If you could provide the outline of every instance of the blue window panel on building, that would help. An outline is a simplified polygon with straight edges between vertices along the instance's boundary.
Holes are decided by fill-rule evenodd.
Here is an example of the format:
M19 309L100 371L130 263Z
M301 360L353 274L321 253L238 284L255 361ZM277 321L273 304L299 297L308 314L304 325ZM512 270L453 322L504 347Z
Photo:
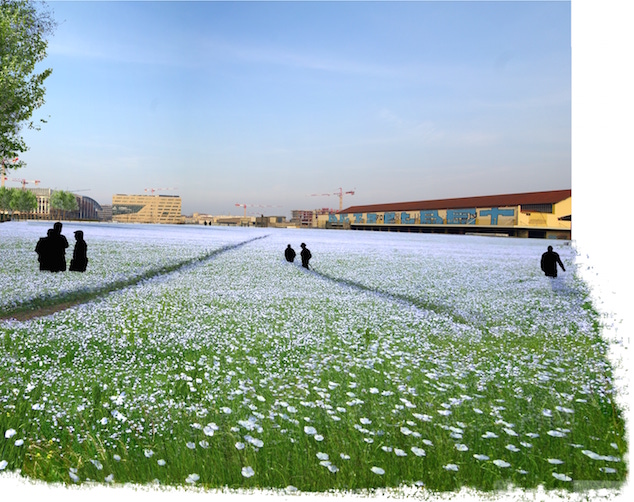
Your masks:
M420 224L443 224L443 219L439 215L437 210L429 210L425 211L420 211Z
M498 225L498 216L515 216L515 209L500 209L496 207L491 209L481 210L480 212L480 216L491 216L491 225Z
M367 223L371 224L373 223L377 223L377 214L375 213L368 213L367 216Z
M349 218L347 214L338 214L340 215L334 214L329 214L329 222L336 222L334 223L340 222L338 223L345 222L349 222Z
M386 212L384 215L384 223L387 224L394 224L396 221L396 216L394 212Z
M355 223L363 223L363 214L361 213L356 213L353 215L355 219Z
M401 215L401 223L404 224L413 224L415 223L415 219L414 217L410 217L408 213L406 212L402 212Z
M476 216L476 212L475 208L471 209L447 210L447 224L470 224L475 225Z

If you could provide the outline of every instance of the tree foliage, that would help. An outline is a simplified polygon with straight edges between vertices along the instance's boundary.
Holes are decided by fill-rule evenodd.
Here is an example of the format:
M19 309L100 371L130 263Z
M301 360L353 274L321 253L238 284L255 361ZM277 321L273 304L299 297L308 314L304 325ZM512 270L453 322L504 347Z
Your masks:
M37 209L37 198L34 193L28 190L22 189L15 189L11 195L10 206L12 210L17 211L21 213L27 213L36 209Z
M50 76L52 69L36 70L36 65L45 58L48 43L47 36L51 35L55 27L55 23L45 5L31 0L0 0L0 160L13 158L28 149L21 132L24 126L37 129L39 123L32 119L34 111L43 105L45 93L44 81ZM21 163L5 165L8 168L20 167Z
M16 190L13 188L0 187L0 211L7 211L11 210L11 204L10 204L13 193Z
M55 191L51 194L50 203L51 208L56 210L61 211L65 214L69 211L75 211L79 208L76 196L72 193L67 191L63 191Z

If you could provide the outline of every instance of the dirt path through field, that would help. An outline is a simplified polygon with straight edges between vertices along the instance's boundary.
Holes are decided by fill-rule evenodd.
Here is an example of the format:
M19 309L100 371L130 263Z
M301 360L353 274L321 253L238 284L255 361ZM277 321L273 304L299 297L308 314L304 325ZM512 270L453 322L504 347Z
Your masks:
M57 297L44 299L38 298L26 303L15 309L0 313L0 321L9 320L24 321L39 317L43 317L102 297L109 293L122 290L136 285L143 281L163 276L191 267L200 266L215 257L223 253L234 250L254 241L268 237L268 234L234 244L225 246L193 259L149 271L143 274L119 282L107 284L95 291L88 292L74 291Z

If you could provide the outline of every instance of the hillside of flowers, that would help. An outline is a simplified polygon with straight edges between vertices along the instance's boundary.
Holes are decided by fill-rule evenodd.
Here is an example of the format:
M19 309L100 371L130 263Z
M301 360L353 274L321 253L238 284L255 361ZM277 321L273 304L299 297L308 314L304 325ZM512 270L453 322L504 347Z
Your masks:
M33 247L45 224L10 223L1 225L0 311L45 295L52 301L65 291L84 292L148 270L160 271L143 280L41 318L0 320L0 469L53 483L133 483L214 488L281 488L291 491L364 490L383 487L415 486L422 490L447 491L467 486L486 491L510 487L580 490L584 485L618 487L628 474L625 424L614 394L608 348L586 286L575 271L575 250L564 242L554 243L567 268L555 281L544 276L538 266L546 241L469 236L394 234L341 231L97 225L83 226L90 262L85 274L39 272ZM312 251L311 271L284 260L283 251L289 242L298 252L301 241ZM70 236L76 226L64 224L64 233ZM163 273L162 266L188 263Z

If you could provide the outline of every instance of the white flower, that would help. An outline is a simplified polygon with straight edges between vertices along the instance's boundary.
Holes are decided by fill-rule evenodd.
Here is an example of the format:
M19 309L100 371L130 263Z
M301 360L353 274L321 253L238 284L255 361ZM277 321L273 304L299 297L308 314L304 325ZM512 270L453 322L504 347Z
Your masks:
M203 448L209 448L209 443L205 440L201 440L200 442L199 440L199 445Z
M608 467L601 467L599 470L602 472L610 474L616 473L617 472L616 469Z
M381 449L386 452L392 452L393 448L390 446L389 446L383 445L385 446L381 446Z
M361 424L368 425L372 423L373 422L369 419L364 417L360 419Z
M235 445L236 449L241 450L243 450L245 447L245 443L240 442L236 442Z
M385 473L384 469L381 468L376 466L373 466L371 469L372 472L378 475L382 475Z
M456 444L455 447L458 451L468 451L468 446L464 444Z
M144 456L147 458L149 458L153 456L154 452L150 449L144 449Z
M229 408L227 407L223 407L222 406L221 411L226 414L231 414L232 412L233 411Z
M317 431L314 427L310 426L304 426L304 432L309 435L314 435L318 432Z
M247 478L252 477L255 473L252 467L248 466L244 467L243 467L241 471L242 475L243 476Z
M574 412L575 411L569 408L558 406L556 406L556 409L561 412L569 414L573 414Z
M198 474L194 473L192 474L191 474L186 478L186 482L190 484L193 484L197 482L200 478Z
M218 430L218 426L214 423L208 423L203 429L203 433L207 436L213 436L215 431Z
M481 436L481 437L485 439L498 438L498 435L492 432L488 431L486 433Z
M20 447L18 446L22 446L24 444L24 440L23 439L19 439L15 441L14 445Z
M8 463L6 460L2 460L1 462L0 460L0 471L4 470L7 467Z
M543 415L547 417L552 417L552 411L548 409L543 409L542 412Z
M397 448L395 448L394 451L395 455L401 457L407 456L407 454L404 450Z
M323 435L319 434L315 434L314 437L315 440L320 442L323 441L324 437Z
M5 438L8 439L12 437L17 433L16 430L11 428L5 431Z
M316 455L318 459L323 460L327 460L329 459L329 455L327 453L319 452Z
M333 473L335 473L339 471L339 468L337 466L330 464L332 465L327 466L328 470Z
M567 482L572 481L572 478L564 474L556 473L554 473L553 471L552 476L559 480Z
M510 428L506 428L502 429L509 435L512 436L518 436L517 432Z
M510 451L513 452L519 452L520 450L519 448L514 445L510 444L507 444L505 448Z
M559 437L561 438L566 436L565 433L562 432L557 430L551 430L546 433L552 437Z
M492 462L495 464L495 465L501 468L505 468L510 467L511 464L505 461L500 459L497 459Z
M110 483L114 482L114 475L112 474L110 474L104 478L104 481L108 482L106 483Z
M340 453L340 457L345 460L349 460L350 458L350 456L344 453Z
M459 466L455 464L451 464L451 463L444 466L442 467L446 470L451 471L457 471L459 470Z
M484 461L489 460L489 457L487 455L481 454L475 454L472 456L478 460Z
M186 444L187 448L192 449L192 450L196 448L196 446L194 442L187 442Z
M559 465L564 463L563 461L559 459L558 459L551 458L547 459L548 463L555 465Z
M114 454L113 457L114 460L118 462L119 461L121 461L121 456L117 454Z
M166 461L163 459L159 459L158 461L157 459L157 464L160 466L164 466L166 465Z
M417 456L425 456L426 454L425 450L421 448L417 447L411 447L411 451Z
M99 461L95 459L91 459L90 461L98 470L102 470L103 468L103 466L100 461Z
M74 472L70 471L69 472L69 476L73 482L77 483L81 480L80 479Z

